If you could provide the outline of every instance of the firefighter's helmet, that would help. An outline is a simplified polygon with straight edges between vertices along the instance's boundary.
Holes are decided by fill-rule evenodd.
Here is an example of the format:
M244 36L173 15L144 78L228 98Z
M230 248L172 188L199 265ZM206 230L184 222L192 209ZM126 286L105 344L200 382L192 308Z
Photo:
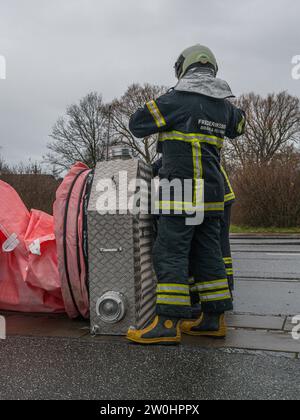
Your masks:
M192 66L199 64L207 65L211 65L215 72L216 76L218 72L218 66L216 58L212 51L208 48L199 44L191 47L184 50L180 56L175 64L175 72L178 79L182 78L188 69Z

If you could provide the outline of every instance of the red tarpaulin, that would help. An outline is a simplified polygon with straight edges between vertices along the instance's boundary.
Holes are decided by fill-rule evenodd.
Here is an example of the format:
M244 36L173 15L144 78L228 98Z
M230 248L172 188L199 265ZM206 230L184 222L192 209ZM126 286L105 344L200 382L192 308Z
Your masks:
M1 180L0 183L0 309L23 312L67 312L71 318L83 317L89 318L89 300L87 284L88 271L86 213L89 191L92 180L92 172L85 164L77 163L71 169L58 189L54 206L54 217L37 210L28 211L18 194L13 188Z
M19 196L13 188L0 180L0 305L0 309L5 310L25 312L40 312L49 313L65 311L62 296L57 261L57 256L53 217L37 210L28 211Z

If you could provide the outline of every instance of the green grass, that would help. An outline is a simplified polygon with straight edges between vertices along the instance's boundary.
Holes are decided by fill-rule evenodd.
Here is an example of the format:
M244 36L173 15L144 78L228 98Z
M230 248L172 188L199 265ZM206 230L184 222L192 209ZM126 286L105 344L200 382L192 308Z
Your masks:
M273 227L267 228L259 227L255 228L255 227L244 226L240 226L232 225L231 228L231 233L259 233L286 234L300 234L300 227L288 228L281 228Z

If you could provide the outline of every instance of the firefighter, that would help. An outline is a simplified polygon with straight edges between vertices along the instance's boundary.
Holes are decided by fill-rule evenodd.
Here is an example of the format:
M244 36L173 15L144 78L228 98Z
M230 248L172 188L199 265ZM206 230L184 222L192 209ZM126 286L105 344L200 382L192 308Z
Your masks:
M235 138L243 134L245 125L245 113L237 108L227 99L234 96L227 83L217 78L218 67L216 59L211 50L198 44L184 51L175 64L176 75L179 81L175 88L156 100L151 100L131 117L129 128L135 137L143 138L159 132L158 152L162 154L163 163L160 172L160 179L169 181L180 180L184 186L180 201L177 194L172 194L167 201L162 196L157 204L161 214L158 224L158 233L153 252L153 262L158 282L156 316L143 330L129 329L127 338L134 342L144 344L173 344L181 342L181 332L194 335L226 336L224 313L233 307L220 244L221 220L224 216L224 184L220 161L220 153L225 137ZM203 313L197 321L191 320L190 277L189 273L190 255L195 263L193 267L193 290L199 294ZM193 189L192 201L186 201L185 184L192 179ZM189 223L188 219L196 216L204 207L204 218L201 224ZM201 196L204 187L204 206ZM191 208L197 213L191 217Z

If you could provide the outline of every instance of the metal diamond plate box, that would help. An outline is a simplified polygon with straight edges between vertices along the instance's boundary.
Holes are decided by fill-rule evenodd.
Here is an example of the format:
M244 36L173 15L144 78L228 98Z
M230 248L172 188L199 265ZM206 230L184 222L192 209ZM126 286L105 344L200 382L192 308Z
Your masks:
M119 159L99 163L96 168L88 209L89 279L91 330L92 334L115 335L125 335L130 326L141 327L153 316L155 308L155 294L156 282L152 262L153 230L153 219L148 210L146 211L143 197L148 199L150 204L151 168L140 161L130 158L125 160ZM103 204L108 205L109 213ZM126 202L129 208L124 210Z

